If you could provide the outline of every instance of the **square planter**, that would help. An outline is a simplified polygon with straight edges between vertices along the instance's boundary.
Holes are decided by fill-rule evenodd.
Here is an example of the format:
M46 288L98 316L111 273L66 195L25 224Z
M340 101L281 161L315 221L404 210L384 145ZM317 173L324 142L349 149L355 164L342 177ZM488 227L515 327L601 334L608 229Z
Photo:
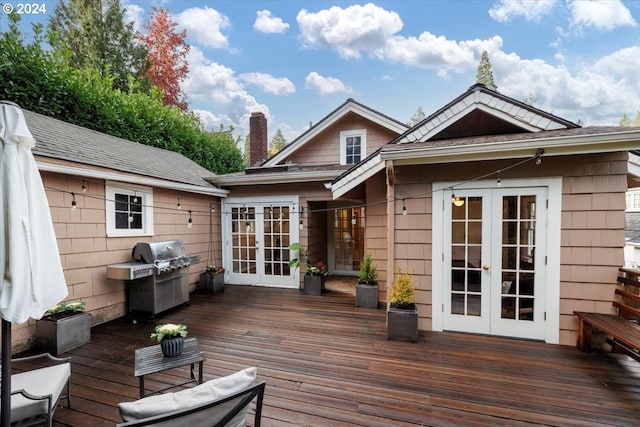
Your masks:
M325 284L325 276L304 275L304 286L303 293L310 295L319 295L324 292Z
M400 309L391 307L387 310L388 324L388 340L394 340L416 342L418 341L418 319L417 310L414 304L413 308L405 309Z
M216 293L224 291L224 273L216 273L214 274L205 272L200 274L200 280L199 282L200 288L207 292Z
M378 309L378 284L361 283L357 283L355 293L355 305L358 307L373 308Z
M73 313L67 316L56 319L52 319L44 318L36 321L36 337L38 345L44 347L51 353L57 356L70 350L90 342L91 334L91 313L81 312L79 313Z

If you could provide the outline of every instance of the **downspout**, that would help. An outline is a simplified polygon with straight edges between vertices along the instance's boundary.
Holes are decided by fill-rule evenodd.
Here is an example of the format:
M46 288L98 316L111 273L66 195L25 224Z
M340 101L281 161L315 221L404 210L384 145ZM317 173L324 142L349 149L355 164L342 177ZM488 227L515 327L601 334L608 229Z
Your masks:
M389 290L394 278L395 270L395 185L395 176L393 160L386 160L386 203L387 225L387 277L385 293L386 295L387 309L388 311L390 305L389 296Z

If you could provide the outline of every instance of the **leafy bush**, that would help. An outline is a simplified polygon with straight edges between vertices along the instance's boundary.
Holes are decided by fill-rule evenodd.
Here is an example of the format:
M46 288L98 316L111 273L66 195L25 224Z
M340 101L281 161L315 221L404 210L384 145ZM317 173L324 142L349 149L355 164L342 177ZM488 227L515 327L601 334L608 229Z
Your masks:
M390 290L390 302L392 307L397 308L409 308L414 303L415 293L415 289L413 285L413 279L410 273L402 271L399 267Z

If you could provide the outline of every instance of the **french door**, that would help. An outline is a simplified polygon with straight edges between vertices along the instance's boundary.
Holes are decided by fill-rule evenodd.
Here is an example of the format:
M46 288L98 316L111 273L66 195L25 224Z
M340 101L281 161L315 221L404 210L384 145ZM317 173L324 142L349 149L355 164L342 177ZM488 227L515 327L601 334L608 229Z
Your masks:
M547 187L532 188L521 188L455 189L455 199L450 203L444 203L443 240L443 329L533 339L545 339L545 293L547 218Z
M223 263L228 273L225 278L229 283L244 284L261 284L259 285L298 288L295 272L289 266L290 255L289 244L298 241L298 225L297 201L283 202L283 198L279 196L278 200L262 199L256 204L256 199L246 200L231 199L225 202L223 212L223 230L224 240Z

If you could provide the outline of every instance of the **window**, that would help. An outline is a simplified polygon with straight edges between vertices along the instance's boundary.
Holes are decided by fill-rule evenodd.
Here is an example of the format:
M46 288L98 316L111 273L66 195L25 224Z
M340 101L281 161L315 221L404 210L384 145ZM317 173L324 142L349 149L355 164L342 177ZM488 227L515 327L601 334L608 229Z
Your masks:
M626 210L629 211L640 211L640 190L631 190L626 192Z
M106 213L107 235L111 237L124 236L132 236L153 235L153 196L152 189L145 187L131 186L127 186L120 184L113 184L107 183L105 188L106 198Z
M357 164L366 156L366 129L361 129L359 130L344 131L340 133L340 163L344 165Z

